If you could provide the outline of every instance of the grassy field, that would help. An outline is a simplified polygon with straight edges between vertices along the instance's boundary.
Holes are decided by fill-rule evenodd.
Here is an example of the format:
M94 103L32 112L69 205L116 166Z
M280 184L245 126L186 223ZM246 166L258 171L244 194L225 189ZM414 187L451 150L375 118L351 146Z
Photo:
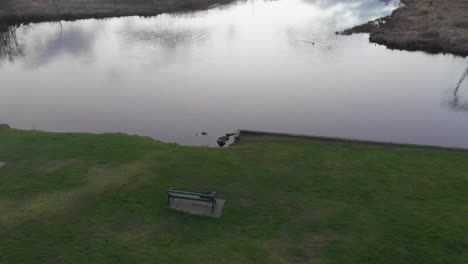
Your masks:
M406 147L382 147L353 143L328 143L310 140L267 137L244 137L240 144L226 149L195 148L160 143L147 138L115 134L96 135L88 134L66 134L0 129L0 161L8 162L0 171L0 263L320 263L368 263L391 264L468 263L468 152ZM170 186L193 191L217 190L219 198L227 199L223 217L216 219L192 216L167 209L165 192Z

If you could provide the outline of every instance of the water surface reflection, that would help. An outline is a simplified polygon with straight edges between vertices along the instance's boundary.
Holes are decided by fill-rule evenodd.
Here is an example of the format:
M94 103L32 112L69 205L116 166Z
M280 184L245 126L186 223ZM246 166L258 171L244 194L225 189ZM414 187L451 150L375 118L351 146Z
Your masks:
M463 88L465 88L465 94L467 89L468 83L467 78L468 80L468 65L465 71L460 78L453 92L453 99L450 103L449 105L453 110L458 111L468 111L468 99L464 99L463 92L464 92Z
M298 0L265 1L254 0L201 12L171 15L166 14L151 18L132 17L113 19L37 24L11 29L2 39L9 39L7 47L2 44L0 75L3 84L0 88L0 123L8 123L15 127L29 129L35 124L41 129L53 131L118 132L151 136L160 140L184 144L216 146L216 138L237 128L396 142L468 147L468 116L464 110L466 105L463 96L465 81L459 81L467 66L464 59L446 55L431 55L390 50L368 43L368 35L336 36L334 32L389 13L398 5L397 1L361 0L350 1ZM208 131L208 136L202 136L201 131Z
M22 48L20 44L17 39L16 33L18 26L9 26L11 27L0 28L0 63L4 60L9 60L7 61L13 62L16 56L17 57L23 55Z

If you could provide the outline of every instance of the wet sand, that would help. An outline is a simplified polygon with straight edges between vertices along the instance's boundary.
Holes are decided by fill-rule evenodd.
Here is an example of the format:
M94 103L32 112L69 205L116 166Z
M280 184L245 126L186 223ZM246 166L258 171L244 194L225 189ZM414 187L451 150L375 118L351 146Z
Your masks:
M233 0L79 0L0 0L0 25L7 25L46 21L70 20L90 18L100 18L138 15L139 16L151 16L163 13L206 9L213 5L233 2Z
M376 43L385 45L390 48L397 49L415 51L425 51L431 53L450 53L464 56L468 56L468 1L464 0L402 0L403 6L393 12L391 16L367 23L342 32L342 34L365 33L370 33L370 41Z

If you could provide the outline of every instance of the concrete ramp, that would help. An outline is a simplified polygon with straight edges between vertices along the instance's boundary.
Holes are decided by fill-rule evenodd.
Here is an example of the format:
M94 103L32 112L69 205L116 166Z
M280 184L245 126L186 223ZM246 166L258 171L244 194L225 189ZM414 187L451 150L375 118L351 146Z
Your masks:
M225 200L221 199L217 199L217 203L213 212L211 203L201 202L203 201L196 201L180 199L174 199L169 203L169 208L187 213L194 215L206 216L218 218L221 217L225 202Z

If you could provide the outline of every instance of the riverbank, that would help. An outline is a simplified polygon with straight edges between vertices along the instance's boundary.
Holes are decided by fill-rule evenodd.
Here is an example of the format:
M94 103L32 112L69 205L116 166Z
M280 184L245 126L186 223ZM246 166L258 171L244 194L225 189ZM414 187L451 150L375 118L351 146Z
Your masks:
M370 33L370 42L381 44L393 49L397 49L413 51L423 51L431 53L450 53L463 56L468 56L468 2L464 0L402 0L403 6L393 12L391 16L367 23L342 32L342 34L365 33Z
M217 4L226 4L234 1L232 0L170 0L166 1L160 0L86 0L82 1L70 0L0 0L0 25L8 25L24 23L51 21L70 20L93 18L120 17L121 16L153 16L163 13L189 11L205 9Z
M242 135L241 141L226 149L187 147L161 143L148 138L118 134L47 133L36 131L24 131L0 127L0 161L6 163L0 170L0 247L2 263L106 263L110 261L122 263L401 263L465 263L468 256L466 234L468 217L466 187L468 176L468 152L401 146L380 146L361 143L329 142L305 138ZM192 191L217 191L220 199L227 199L221 219L195 217L167 209L165 190L171 186Z

